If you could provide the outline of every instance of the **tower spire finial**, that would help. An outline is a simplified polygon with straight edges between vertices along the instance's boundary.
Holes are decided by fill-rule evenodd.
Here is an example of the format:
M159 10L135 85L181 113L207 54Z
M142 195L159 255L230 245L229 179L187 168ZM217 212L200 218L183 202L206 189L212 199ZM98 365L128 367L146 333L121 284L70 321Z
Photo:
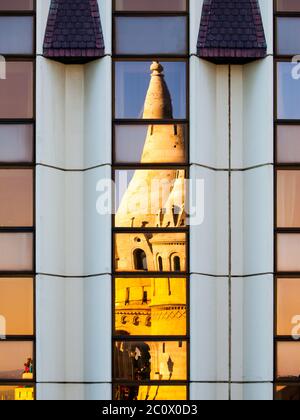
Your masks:
M143 119L172 119L173 117L172 103L171 96L164 77L164 68L158 61L154 61L150 67L151 73L151 78L150 83L145 102L143 115Z

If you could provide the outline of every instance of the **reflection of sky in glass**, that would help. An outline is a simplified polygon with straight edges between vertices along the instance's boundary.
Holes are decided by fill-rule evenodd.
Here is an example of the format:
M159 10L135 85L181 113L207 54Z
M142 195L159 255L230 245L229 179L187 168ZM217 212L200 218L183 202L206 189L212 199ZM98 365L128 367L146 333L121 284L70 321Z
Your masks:
M116 160L119 162L140 162L141 160L146 138L148 129L148 125L134 126L122 126L116 126Z
M118 210L121 203L123 197L126 192L131 181L136 171L134 170L119 170L115 172L116 192L115 196L116 200L115 199L116 207L116 211Z
M280 18L277 20L278 28L278 53L282 55L294 55L300 53L300 18Z
M300 119L300 108L299 104L300 94L300 79L297 80L293 78L292 71L296 64L288 62L282 62L278 64L278 96L277 100L278 104L277 106L278 110L277 115L278 119Z
M152 62L116 62L115 102L116 106L115 114L116 118L142 118L144 104L151 77L150 67ZM171 95L173 107L173 117L180 119L186 118L186 62L161 62L164 68L165 79Z
M167 16L169 17L120 17L116 18L116 53L119 54L170 54L185 54L187 49L186 34L186 17Z

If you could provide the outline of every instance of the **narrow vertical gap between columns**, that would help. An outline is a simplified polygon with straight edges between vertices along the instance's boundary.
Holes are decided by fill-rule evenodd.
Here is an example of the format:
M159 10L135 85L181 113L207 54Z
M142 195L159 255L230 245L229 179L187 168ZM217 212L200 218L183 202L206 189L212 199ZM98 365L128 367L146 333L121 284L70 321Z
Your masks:
M232 382L232 229L231 231L232 217L231 213L232 207L232 186L231 182L232 176L232 168L231 151L232 147L231 140L231 134L232 130L231 123L232 114L231 99L231 64L228 67L228 148L229 152L228 165L229 170L228 173L228 183L229 181L228 190L228 298L229 310L228 314L229 318L229 381L228 398L230 402L232 398L232 388L231 390Z

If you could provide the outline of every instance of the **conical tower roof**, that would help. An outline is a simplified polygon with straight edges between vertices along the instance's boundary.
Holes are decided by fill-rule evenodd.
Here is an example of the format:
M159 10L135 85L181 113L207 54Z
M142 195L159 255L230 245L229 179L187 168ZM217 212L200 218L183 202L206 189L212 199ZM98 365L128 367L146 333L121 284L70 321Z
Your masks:
M173 113L171 96L167 85L165 81L163 70L164 71L163 66L158 62L153 62L150 68L151 72L151 79L144 106L143 119L173 119Z
M121 227L160 227L160 215L165 213L165 207L176 182L177 176L177 169L170 169L168 170L137 170L128 186L127 190L123 197L121 204L116 215L116 226ZM175 124L160 125L162 124L149 125L142 156L141 163L155 164L156 163L183 163L185 158L184 127L181 125ZM151 66L151 78L144 105L143 119L171 120L173 116L171 96L164 77L164 68L160 63L154 62Z

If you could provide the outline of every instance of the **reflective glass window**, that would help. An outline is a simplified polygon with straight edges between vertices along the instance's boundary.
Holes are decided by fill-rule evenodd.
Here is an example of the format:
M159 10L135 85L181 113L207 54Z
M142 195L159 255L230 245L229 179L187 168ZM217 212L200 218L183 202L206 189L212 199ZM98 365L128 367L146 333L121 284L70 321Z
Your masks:
M0 401L30 401L34 400L34 389L33 385L23 385L19 384L21 385L4 386L0 386Z
M185 163L187 155L186 151L187 147L187 126L180 124L166 125L162 124L156 125L115 125L115 157L116 163Z
M289 382L298 381L300 376L300 342L277 342L277 380L284 382Z
M115 117L121 119L185 119L187 106L186 97L186 63L181 61L154 63L142 61L135 62L125 61L117 61L115 64Z
M34 42L34 36L33 32L34 28L34 21L33 17L29 16L0 16L0 48L1 54L11 54L20 55L33 54Z
M172 260L174 253L181 256L181 268L182 272L186 271L186 233L150 233L139 233L120 233L115 235L115 267L116 271L133 272L138 272L140 271L135 269L134 260L134 251L137 249L141 249L146 253L148 272L160 272L160 268L157 256L161 256L164 262L164 271L171 272L172 270Z
M0 271L24 272L28 272L33 270L33 233L8 233L0 232Z
M277 0L277 11L284 12L299 12L300 10L300 4L299 0Z
M150 386L141 386L137 385L133 386L125 385L115 385L114 388L114 400L127 401L169 401L167 400L176 401L183 401L187 400L187 386L158 386L154 385Z
M33 160L33 126L30 124L0 124L0 163L31 163Z
M115 0L115 11L151 11L168 12L172 11L183 12L186 10L186 0Z
M10 62L6 62L6 79L0 79L0 118L5 119L24 119L33 117L33 62Z
M114 355L114 380L119 380L143 382L153 380L153 381L186 380L187 376L186 358L187 346L186 342L141 342L123 342L115 342Z
M300 278L279 278L277 281L277 335L286 336L292 336L300 335L300 328L297 326L299 322L300 310Z
M34 294L33 285L33 278L0 278L0 336L33 335L33 327L34 307L33 298Z
M0 209L0 227L29 227L33 225L33 196L34 186L33 187L34 178L33 169L0 169L0 200L1 204Z
M34 0L0 0L0 11L29 11L33 10L34 6Z
M187 326L186 287L186 278L115 278L115 334L123 336L131 335L136 336L142 335L147 336L155 335L172 336L186 336ZM137 323L135 317L138 310L140 315Z
M186 216L185 208L186 196L186 179L184 170L177 170L176 168L168 170L152 170L118 171L115 172L116 184L116 208L115 227L147 228L152 227L173 228L185 226Z
M0 379L7 380L31 380L34 378L33 369L34 371L33 362L33 343L29 341L17 341L19 342L11 341L0 341Z
M300 227L300 171L294 170L278 170L277 173L277 226L284 228L293 228Z
M277 128L277 159L278 163L300 163L300 126L296 125L278 125Z
M153 17L149 16L137 17L128 17L123 16L115 18L116 41L116 54L133 55L149 55L156 54L183 55L187 53L187 18L182 16L159 16Z

